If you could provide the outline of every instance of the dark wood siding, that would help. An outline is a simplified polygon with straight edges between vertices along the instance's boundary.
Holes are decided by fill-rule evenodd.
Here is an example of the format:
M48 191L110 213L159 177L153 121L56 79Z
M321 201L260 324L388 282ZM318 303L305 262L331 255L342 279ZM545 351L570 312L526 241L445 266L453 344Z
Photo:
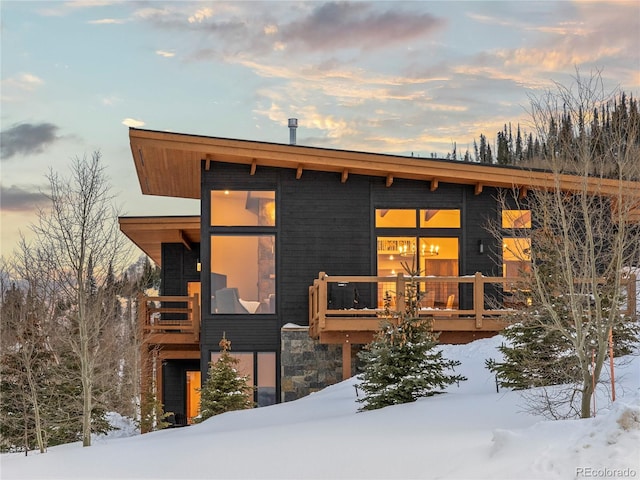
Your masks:
M196 360L168 360L163 363L163 395L164 411L173 413L173 416L169 420L178 425L186 425L186 371L196 371L200 369L200 362Z
M187 283L200 281L200 274L196 269L196 264L200 255L198 245L196 245L189 251L185 245L178 243L162 244L162 257L161 280L160 290L162 295L187 295Z
M299 180L295 179L294 172L283 176L281 183L279 252L280 258L279 285L282 299L279 303L282 323L291 322L304 325L308 320L308 288L321 270L330 275L371 275L371 247L370 182L368 178L359 176L349 176L348 181L342 184L339 173L305 172Z

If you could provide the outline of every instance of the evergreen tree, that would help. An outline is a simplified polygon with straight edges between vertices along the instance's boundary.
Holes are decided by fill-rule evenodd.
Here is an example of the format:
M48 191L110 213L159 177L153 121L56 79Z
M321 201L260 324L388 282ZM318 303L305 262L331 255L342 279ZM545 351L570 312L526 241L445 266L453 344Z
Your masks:
M242 376L237 369L239 360L230 354L231 342L224 337L220 342L221 354L218 360L214 362L210 362L207 379L201 390L200 407L200 412L196 421L200 422L215 415L230 411L252 408L254 406L253 399L253 388L249 383L249 375Z
M496 159L498 164L502 165L506 165L510 163L510 158L508 147L508 143L506 138L503 132L498 132L497 137L497 148Z
M392 405L412 402L419 398L441 393L446 386L467 379L460 375L450 375L445 372L454 369L460 362L445 359L438 348L438 335L433 332L429 320L418 316L420 301L419 285L416 279L418 273L415 266L403 265L412 278L406 287L405 302L405 311L390 313L390 295L385 297L385 311L388 319L394 317L395 321L386 321L382 329L370 344L357 354L364 365L360 387L366 394L357 401L364 403L360 411L377 409Z
M514 159L512 163L516 164L521 163L524 157L523 148L523 142L520 127L518 123L515 145Z

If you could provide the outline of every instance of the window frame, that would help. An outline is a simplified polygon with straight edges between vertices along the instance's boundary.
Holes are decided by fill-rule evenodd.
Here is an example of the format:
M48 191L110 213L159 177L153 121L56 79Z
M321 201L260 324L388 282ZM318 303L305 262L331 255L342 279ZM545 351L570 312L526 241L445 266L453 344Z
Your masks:
M210 275L209 282L209 294L212 299L211 304L208 308L209 314L216 318L227 315L247 317L253 317L257 315L264 315L273 316L277 315L277 298L278 284L277 280L278 260L278 226L279 222L278 209L279 198L278 190L275 186L251 188L242 185L235 188L217 187L209 188L209 210L208 243L209 271ZM270 265L270 280L274 281L272 287L273 293L268 296L271 300L267 306L263 298L254 300L264 302L266 306L259 306L255 313L220 313L215 311L213 298L215 294L213 282L211 276L215 273L223 275L229 275L225 272L216 272L214 266L214 237L253 237L257 239L261 236L268 236L272 237L273 256ZM273 224L265 225L249 225L241 223L236 225L214 225L214 212L217 204L219 209L221 204L214 201L214 192L226 192L224 191L245 193L258 192L270 192L274 203L273 211L274 219ZM259 291L256 296L261 296ZM231 286L225 284L226 288Z

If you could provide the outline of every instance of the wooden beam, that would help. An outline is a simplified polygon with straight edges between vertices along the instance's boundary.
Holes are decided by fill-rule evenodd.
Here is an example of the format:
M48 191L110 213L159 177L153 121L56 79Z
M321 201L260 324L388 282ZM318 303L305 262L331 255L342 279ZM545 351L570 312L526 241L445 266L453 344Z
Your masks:
M435 178L431 180L430 185L430 191L433 191L437 190L438 186L438 182L439 182L437 178Z
M393 183L394 178L392 174L388 174L386 178L386 187L390 187Z
M255 175L256 171L257 164L257 160L255 158L252 160L250 174L251 176Z
M328 331L320 333L319 342L322 344L344 344L348 338L350 344L363 345L370 343L373 339L376 332L379 331L379 323L378 325L378 329L369 331L352 331L348 332L338 331Z
M205 170L208 171L210 170L212 158L211 159L211 155L207 154L205 158Z
M521 186L519 190L518 198L520 199L524 199L527 196L528 190L526 186Z
M478 195L482 193L483 188L483 184L479 182L475 184L475 195Z
M191 251L193 248L193 246L186 236L184 230L180 229L178 232L181 243L189 250Z
M298 181L301 177L303 172L303 168L301 164L300 163L297 167L296 174L296 178Z
M348 177L349 174L348 169L343 169L341 179L341 183L345 183L347 181Z

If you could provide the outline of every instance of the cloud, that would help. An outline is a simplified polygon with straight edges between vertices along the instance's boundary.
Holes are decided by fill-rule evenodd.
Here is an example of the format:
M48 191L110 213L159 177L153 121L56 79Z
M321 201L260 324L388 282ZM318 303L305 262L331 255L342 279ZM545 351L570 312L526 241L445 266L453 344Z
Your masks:
M156 50L156 54L165 58L170 58L175 56L175 53L173 52L161 50Z
M113 106L122 102L122 99L116 95L109 95L101 98L101 103L106 106Z
M104 18L106 19L101 19L89 21L88 23L91 24L101 25L106 24L123 24L127 22L127 20L123 19Z
M55 135L59 128L53 124L47 123L34 124L25 123L18 124L0 133L0 158L4 159L8 159L18 154L24 155L42 153L48 145L52 144L60 138Z
M4 87L11 87L16 88L27 91L32 91L44 84L43 80L35 75L30 73L20 73L12 77L7 78L2 82Z
M138 120L131 118L125 118L122 122L123 125L130 127L135 127L133 128L141 127L145 125L145 121Z
M389 10L381 12L372 11L371 5L363 3L338 3L333 2L320 5L307 17L280 27L280 40L289 43L300 43L310 50L325 50L357 48L366 50L382 48L406 42L429 34L445 25L445 21L425 12L403 12L396 6Z
M35 208L48 202L48 198L42 193L42 187L33 186L28 186L22 187L14 185L7 187L0 184L0 195L2 207L2 211L19 212L26 212L33 211Z
M210 8L202 8L188 18L188 22L191 23L200 23L209 18L213 16L213 10Z

